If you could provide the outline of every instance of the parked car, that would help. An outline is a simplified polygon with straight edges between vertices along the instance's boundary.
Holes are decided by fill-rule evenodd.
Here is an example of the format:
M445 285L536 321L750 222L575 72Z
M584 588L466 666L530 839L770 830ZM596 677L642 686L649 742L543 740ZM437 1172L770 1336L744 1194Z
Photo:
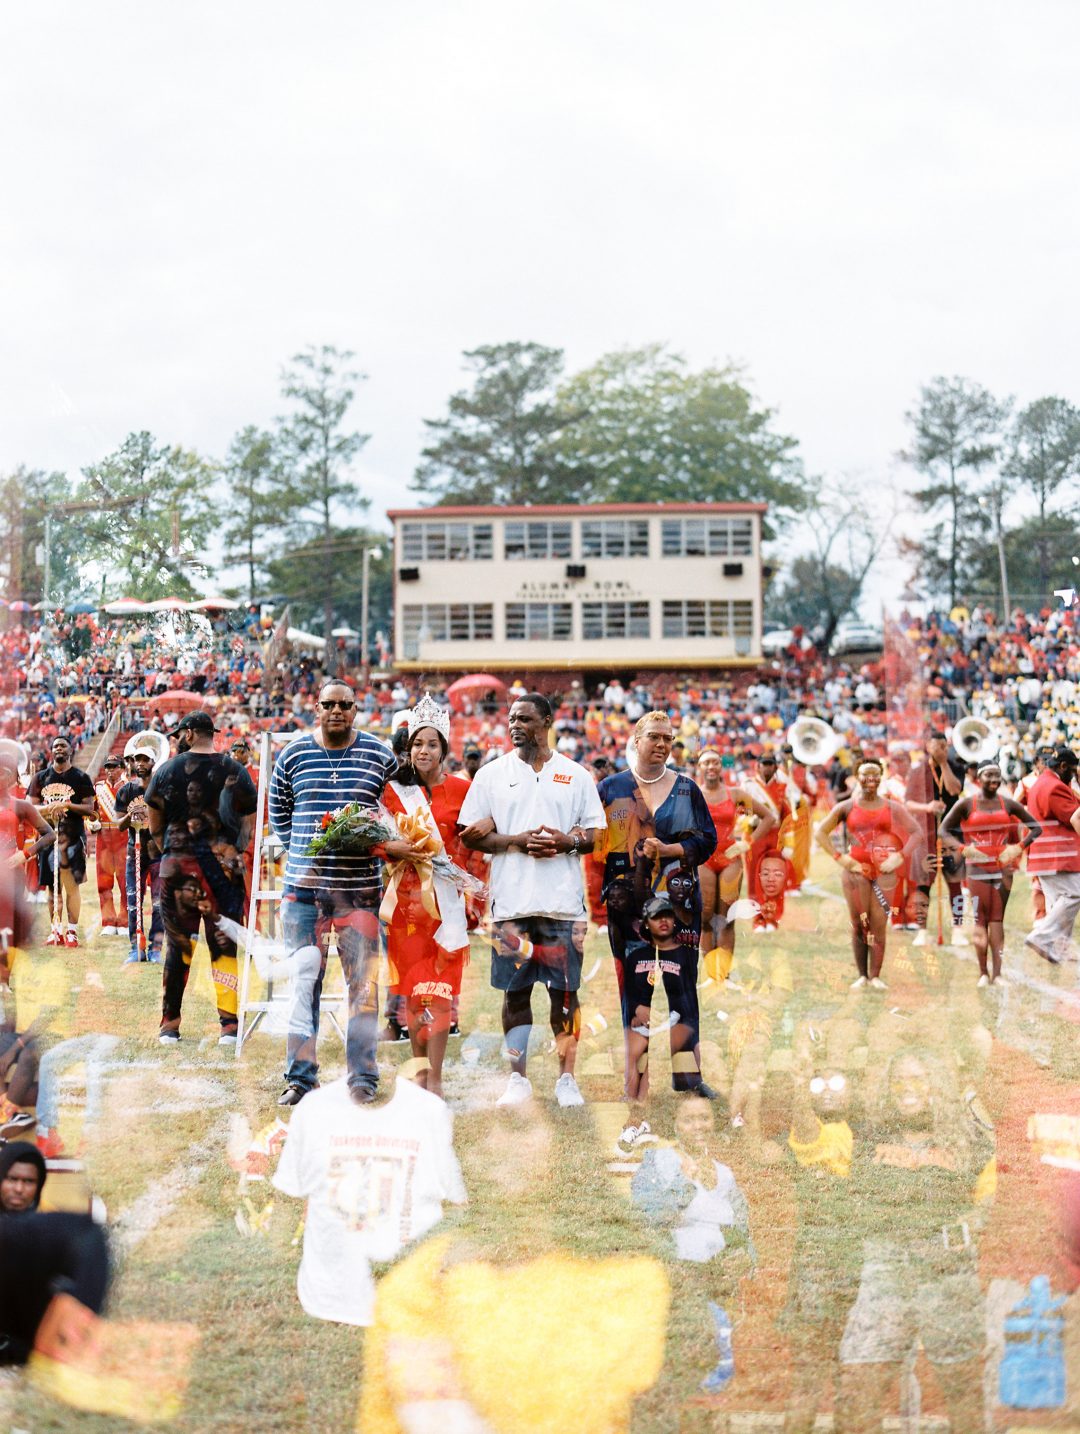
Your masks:
M795 640L794 632L789 628L782 628L764 633L761 645L763 654L770 656L778 655L787 649Z
M866 623L852 621L841 623L837 628L830 647L830 653L834 656L852 653L874 652L883 650L883 629Z

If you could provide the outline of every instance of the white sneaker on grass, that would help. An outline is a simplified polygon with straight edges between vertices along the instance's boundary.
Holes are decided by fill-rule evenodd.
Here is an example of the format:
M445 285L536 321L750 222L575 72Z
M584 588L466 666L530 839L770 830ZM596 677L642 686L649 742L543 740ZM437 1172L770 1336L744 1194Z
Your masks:
M567 1072L559 1077L555 1086L555 1096L560 1107L573 1107L585 1105L585 1100L572 1073Z
M915 947L923 947L928 944L929 937L926 928L921 928L916 934L911 945Z
M531 1082L525 1077L514 1071L510 1077L507 1087L502 1096L497 1100L496 1105L501 1106L511 1106L521 1104L531 1099L533 1092Z
M879 977L875 977L870 980L869 985L872 989L879 991L887 990L887 984Z
M858 990L868 986L868 980L866 976L860 975L852 982L849 989Z
M984 988L991 984L988 975L984 974L981 974L978 979L976 985L980 988Z
M630 1153L635 1146L647 1143L657 1143L658 1137L653 1134L647 1120L642 1120L639 1125L630 1124L625 1127L618 1138L615 1146L617 1155L625 1155Z

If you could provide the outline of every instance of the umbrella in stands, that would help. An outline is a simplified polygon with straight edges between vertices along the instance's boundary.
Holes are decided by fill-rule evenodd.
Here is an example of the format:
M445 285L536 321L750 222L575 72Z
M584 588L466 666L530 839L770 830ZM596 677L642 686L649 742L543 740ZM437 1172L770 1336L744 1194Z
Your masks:
M31 604L21 600L16 600L10 604L10 610L14 612L28 612L32 610Z
M146 702L144 710L148 713L162 714L168 712L185 713L217 705L217 699L204 693L198 693L183 689L170 689L151 698Z
M480 673L465 676L457 680L446 689L446 696L452 708L459 710L466 699L475 702L481 702L488 696L497 701L505 698L507 691L506 683L493 675Z
M64 610L68 615L83 615L91 613L97 610L97 605L90 601L81 600L67 606Z
M150 611L149 604L130 597L124 597L106 605L104 610L108 615L118 616L144 614Z

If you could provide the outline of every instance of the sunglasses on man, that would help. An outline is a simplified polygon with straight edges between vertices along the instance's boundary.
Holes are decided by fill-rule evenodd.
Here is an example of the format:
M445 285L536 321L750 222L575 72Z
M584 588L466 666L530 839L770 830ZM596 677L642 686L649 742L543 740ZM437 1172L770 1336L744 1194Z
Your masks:
M323 710L330 711L337 709L343 711L347 711L355 707L355 701L332 700L320 700L319 705Z

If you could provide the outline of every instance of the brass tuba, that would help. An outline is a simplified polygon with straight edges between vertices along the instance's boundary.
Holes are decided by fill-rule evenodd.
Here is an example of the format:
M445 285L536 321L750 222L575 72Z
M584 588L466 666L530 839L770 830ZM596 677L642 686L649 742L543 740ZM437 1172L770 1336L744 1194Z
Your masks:
M134 735L129 739L124 749L125 760L139 753L150 755L155 769L160 766L170 755L170 740L162 733L149 730Z
M829 762L843 744L843 739L828 723L818 718L806 716L800 718L787 729L786 740L792 749L795 760L807 766L823 765Z
M988 723L977 717L969 716L956 723L951 732L951 743L958 756L967 764L978 763L989 760L996 756L1000 745L999 739Z

